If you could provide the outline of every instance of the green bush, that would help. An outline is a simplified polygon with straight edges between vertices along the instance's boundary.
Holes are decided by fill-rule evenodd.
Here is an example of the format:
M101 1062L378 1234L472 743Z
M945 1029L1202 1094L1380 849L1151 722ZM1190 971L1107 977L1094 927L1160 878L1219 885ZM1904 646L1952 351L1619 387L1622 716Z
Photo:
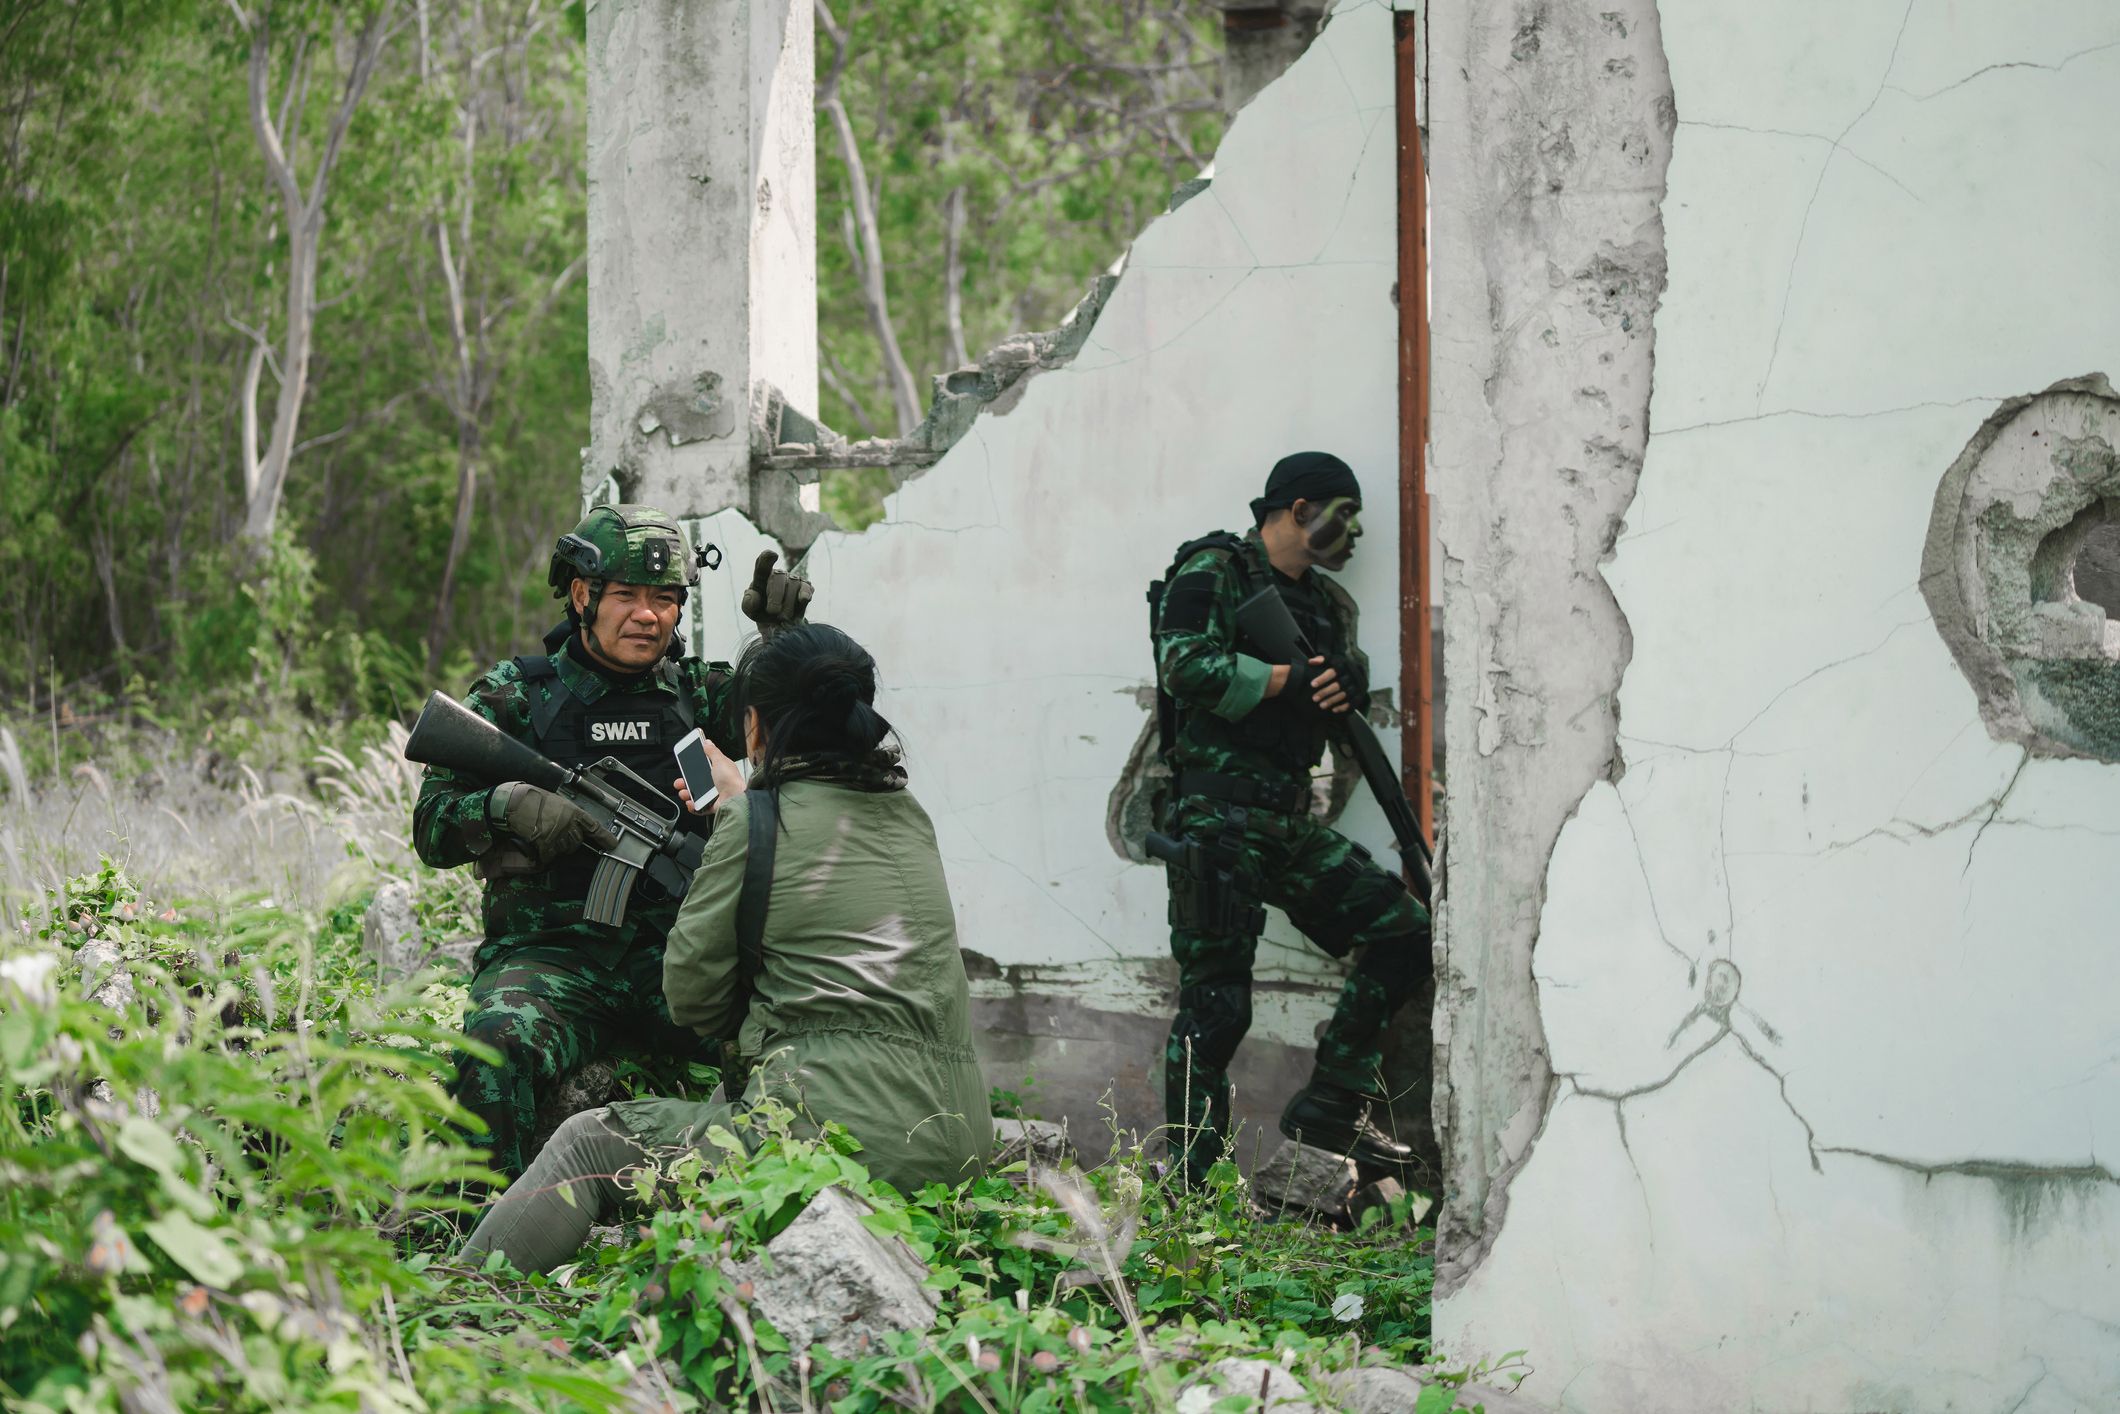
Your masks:
M45 927L0 962L0 1081L8 1098L0 1146L0 1387L10 1407L28 1410L133 1407L244 1410L422 1407L473 1408L517 1380L571 1390L583 1379L573 1362L535 1348L468 1345L448 1356L399 1348L392 1311L434 1289L402 1260L453 1206L458 1185L488 1176L453 1126L461 1117L442 1092L453 1030L437 1021L424 982L372 995L318 954L316 925L257 900L220 912L150 908L111 866L68 882ZM115 951L103 975L79 978L63 948L95 942ZM86 992L121 969L130 986L107 1007Z
M757 1112L638 1182L664 1202L550 1277L451 1265L462 1186L488 1178L444 1089L465 990L435 974L379 990L358 951L363 896L307 916L252 894L219 903L152 901L109 861L51 891L0 969L0 1404L25 1411L166 1407L190 1410L624 1408L644 1394L671 1407L826 1404L839 1414L890 1408L1020 1410L1169 1408L1190 1372L1225 1357L1267 1354L1312 1380L1362 1359L1416 1360L1426 1353L1432 1260L1414 1235L1261 1222L1233 1165L1219 1165L1201 1191L1169 1192L1140 1152L1084 1175L1008 1172L903 1196L870 1178L844 1130L794 1138L783 1112ZM901 1335L853 1362L790 1349L723 1266L755 1255L822 1188L837 1185L868 1201L878 1233L902 1238L928 1266L941 1308L933 1330ZM422 872L421 911L434 924L460 927L462 901L446 879ZM85 945L130 977L129 995L74 969Z

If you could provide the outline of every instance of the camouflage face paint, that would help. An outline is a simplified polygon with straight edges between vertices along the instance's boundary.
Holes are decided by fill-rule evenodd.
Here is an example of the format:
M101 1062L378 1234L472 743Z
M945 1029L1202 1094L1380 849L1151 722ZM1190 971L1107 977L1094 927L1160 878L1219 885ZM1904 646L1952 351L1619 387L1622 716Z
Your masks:
M1347 562L1362 532L1359 524L1360 502L1352 497L1337 497L1316 505L1304 527L1312 554L1325 568L1337 570Z

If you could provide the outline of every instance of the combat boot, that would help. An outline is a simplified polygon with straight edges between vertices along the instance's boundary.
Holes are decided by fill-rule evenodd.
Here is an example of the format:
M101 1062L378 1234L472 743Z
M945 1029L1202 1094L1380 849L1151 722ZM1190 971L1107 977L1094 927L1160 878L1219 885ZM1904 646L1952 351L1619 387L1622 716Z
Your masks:
M1369 1102L1360 1094L1331 1082L1314 1079L1292 1097L1279 1118L1278 1128L1285 1137L1311 1147L1352 1157L1359 1164L1400 1170L1413 1163L1414 1150L1390 1136L1369 1118Z

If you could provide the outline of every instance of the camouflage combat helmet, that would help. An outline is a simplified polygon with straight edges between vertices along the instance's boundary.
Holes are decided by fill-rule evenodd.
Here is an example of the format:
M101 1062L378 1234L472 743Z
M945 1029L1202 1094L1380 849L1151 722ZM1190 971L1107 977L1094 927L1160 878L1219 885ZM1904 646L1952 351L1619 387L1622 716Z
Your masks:
M680 603L686 599L689 586L698 582L700 565L718 569L722 555L717 546L703 545L695 557L675 520L656 508L631 504L597 506L556 544L548 570L548 583L566 606L567 619L545 638L551 650L585 620L593 623L606 583L649 585L674 589ZM588 581L590 588L585 612L577 612L570 596L571 582L578 577ZM670 657L678 657L684 652L681 634L671 642Z
M565 598L573 578L590 580L593 594L605 583L623 583L677 588L680 595L698 580L698 566L676 521L658 509L641 505L623 504L594 507L573 531L559 538L550 562L548 580L556 597Z

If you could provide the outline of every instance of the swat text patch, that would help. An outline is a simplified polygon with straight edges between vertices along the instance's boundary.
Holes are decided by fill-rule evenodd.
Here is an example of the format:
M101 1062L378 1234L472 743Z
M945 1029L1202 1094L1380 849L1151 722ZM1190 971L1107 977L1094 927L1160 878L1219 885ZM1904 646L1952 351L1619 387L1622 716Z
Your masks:
M588 724L588 741L597 744L640 744L651 743L657 739L656 723L646 720L630 721L596 721Z

